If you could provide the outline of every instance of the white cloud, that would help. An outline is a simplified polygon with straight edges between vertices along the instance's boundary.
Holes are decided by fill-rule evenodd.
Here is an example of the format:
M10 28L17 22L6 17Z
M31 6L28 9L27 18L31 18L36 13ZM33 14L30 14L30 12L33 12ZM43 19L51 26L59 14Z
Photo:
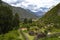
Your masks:
M51 6L55 5L60 2L60 0L2 0L12 5L13 6L23 7L23 8L26 8L29 9L33 11L40 8L40 7L47 7L47 8L50 8ZM16 3L16 4L11 4L11 3ZM16 3L18 1L19 3ZM31 6L28 5L31 5ZM36 5L36 6L35 5ZM32 7L31 7L32 6Z

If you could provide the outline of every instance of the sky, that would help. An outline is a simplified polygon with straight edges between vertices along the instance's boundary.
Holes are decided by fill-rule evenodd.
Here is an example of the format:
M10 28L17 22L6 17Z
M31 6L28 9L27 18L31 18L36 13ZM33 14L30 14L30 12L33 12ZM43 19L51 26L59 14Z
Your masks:
M39 8L42 8L40 7L47 8L51 8L53 6L58 5L56 4L60 3L60 0L1 0L8 3L13 6L20 7L31 10L31 11L36 12L39 10L43 10Z

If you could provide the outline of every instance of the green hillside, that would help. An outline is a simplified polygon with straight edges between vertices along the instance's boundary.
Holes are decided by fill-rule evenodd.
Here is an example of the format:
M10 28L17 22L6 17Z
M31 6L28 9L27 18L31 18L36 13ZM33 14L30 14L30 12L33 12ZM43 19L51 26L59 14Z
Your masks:
M45 23L46 24L54 23L55 25L55 23L58 24L56 23L60 24L60 2L58 5L54 7L45 14L39 21L41 21Z

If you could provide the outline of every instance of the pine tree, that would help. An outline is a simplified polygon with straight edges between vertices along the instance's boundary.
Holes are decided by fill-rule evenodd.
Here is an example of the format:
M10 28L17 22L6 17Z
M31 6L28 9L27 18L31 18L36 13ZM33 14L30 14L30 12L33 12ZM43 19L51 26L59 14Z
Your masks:
M0 6L0 34L3 33L3 34L9 31L10 30L12 30L12 26L11 23L12 25L12 20L13 16L12 11L9 7L5 6L1 5L3 6Z
M24 20L24 23L27 23L28 21L26 17Z
M14 17L14 21L13 22L14 24L12 25L15 25L16 30L19 26L20 21L19 20L19 16L17 12Z
M29 23L32 23L32 19L29 19Z
M0 5L2 2L2 0L0 0Z

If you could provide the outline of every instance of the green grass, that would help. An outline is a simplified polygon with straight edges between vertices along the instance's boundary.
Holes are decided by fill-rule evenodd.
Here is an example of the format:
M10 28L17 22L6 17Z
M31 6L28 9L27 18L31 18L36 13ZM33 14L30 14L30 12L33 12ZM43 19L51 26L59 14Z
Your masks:
M60 29L53 28L52 30L52 34L53 32L57 33L55 32L60 32Z
M20 38L21 40L25 40L25 37L23 33L22 34L22 30L20 30Z
M30 40L34 40L34 36L30 36L28 33L24 33L28 38Z
M60 40L60 38L56 37L49 37L51 38L47 37L45 38L41 38L38 40Z
M22 36L20 32L20 37L18 37L22 40L24 40L23 36Z
M14 30L12 31L11 31L5 34L0 35L0 40L20 40L19 36L21 35L19 34L18 30Z

